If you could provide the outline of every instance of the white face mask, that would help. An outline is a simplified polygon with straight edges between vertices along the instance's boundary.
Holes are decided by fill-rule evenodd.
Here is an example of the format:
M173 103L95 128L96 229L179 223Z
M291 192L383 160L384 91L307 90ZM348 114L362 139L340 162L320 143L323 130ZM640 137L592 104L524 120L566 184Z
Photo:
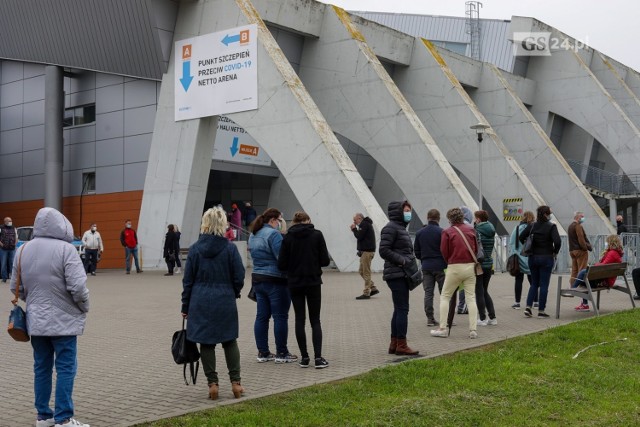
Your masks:
M131 224L126 224L126 228L131 228Z
M6 226L11 227L12 226L12 222L9 222L5 223Z
M93 226L95 227L91 227L91 231L96 231L97 229L97 227Z

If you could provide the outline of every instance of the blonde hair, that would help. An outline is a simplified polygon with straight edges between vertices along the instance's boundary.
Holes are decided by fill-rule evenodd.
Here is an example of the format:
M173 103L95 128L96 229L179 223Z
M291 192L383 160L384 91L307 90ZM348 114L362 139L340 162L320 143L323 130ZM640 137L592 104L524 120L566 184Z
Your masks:
M619 236L617 235L609 235L606 240L607 246L610 249L621 250L623 249L623 245L621 240Z
M527 223L533 223L535 218L533 212L529 211L525 211L522 216L521 219L521 221L525 221Z
M211 234L223 237L228 227L228 224L226 212L222 209L218 207L214 207L209 209L204 213L202 218L200 230L202 234Z
M298 224L303 223L306 221L310 221L310 217L307 213L302 211L297 211L294 215L292 222L294 224Z

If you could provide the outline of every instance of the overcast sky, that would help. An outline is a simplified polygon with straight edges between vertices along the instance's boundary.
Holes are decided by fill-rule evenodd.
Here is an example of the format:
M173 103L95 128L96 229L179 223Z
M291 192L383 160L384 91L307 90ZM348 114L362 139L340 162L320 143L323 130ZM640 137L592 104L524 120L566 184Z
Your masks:
M512 15L533 17L554 27L574 38L586 42L590 46L640 72L640 0L484 0L479 17L510 20ZM321 0L325 3L331 3L348 10L360 10L401 13L455 16L465 17L465 0Z

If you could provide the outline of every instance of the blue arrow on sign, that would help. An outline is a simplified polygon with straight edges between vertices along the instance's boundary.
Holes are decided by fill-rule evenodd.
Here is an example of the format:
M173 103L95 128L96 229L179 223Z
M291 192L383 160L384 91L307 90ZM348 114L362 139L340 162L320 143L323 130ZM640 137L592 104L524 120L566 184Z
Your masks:
M233 158L237 153L238 151L238 144L239 138L234 136L232 145L230 148L231 154Z
M183 63L183 75L180 81L185 91L185 93L188 89L193 79L193 78L190 74L190 61L186 61L184 62Z
M222 43L224 43L227 47L230 43L239 42L240 40L240 34L238 34L230 36L228 34L222 39Z

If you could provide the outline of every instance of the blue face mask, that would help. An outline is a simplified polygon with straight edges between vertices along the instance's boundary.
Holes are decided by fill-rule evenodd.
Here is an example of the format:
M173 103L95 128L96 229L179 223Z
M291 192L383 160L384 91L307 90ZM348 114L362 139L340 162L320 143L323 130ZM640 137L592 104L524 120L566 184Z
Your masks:
M412 213L410 212L403 212L403 216L404 222L408 223L410 222L412 217Z
M581 219L580 217L579 223L581 224L585 222L585 218L583 216Z

